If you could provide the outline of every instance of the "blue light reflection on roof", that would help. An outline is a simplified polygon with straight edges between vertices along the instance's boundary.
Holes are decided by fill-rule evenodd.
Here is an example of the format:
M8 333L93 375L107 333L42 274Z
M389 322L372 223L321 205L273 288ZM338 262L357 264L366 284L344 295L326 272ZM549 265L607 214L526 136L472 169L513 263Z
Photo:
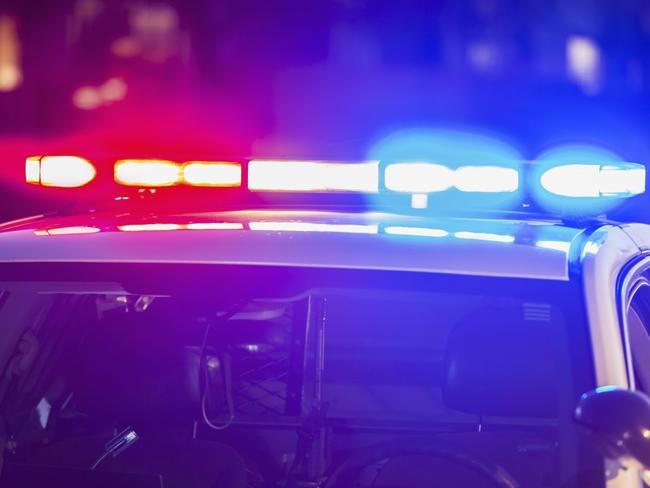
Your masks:
M449 232L445 230L433 228L413 227L389 226L384 228L384 232L388 234L399 235L413 236L426 237L445 237L449 236Z
M542 248L555 250L560 251L567 253L570 249L572 243L565 241L543 240L539 240L535 242L535 246Z
M454 237L461 239L467 239L476 240L497 242L508 243L512 243L515 241L515 237L512 235L503 234L499 234L480 232L463 231L459 231L454 233Z

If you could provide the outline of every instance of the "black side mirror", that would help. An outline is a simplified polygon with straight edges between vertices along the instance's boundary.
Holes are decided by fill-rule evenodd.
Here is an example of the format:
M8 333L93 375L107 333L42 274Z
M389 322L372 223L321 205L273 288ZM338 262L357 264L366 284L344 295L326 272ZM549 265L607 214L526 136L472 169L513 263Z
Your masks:
M622 466L638 463L646 470L650 470L650 399L640 392L613 387L602 387L583 394L575 411L574 417L576 422L590 431L596 438L604 451L604 455L619 462Z

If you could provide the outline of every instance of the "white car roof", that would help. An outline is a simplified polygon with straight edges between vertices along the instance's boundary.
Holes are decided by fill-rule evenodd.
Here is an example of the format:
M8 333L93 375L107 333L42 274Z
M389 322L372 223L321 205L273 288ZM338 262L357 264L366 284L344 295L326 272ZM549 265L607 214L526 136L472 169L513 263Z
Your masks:
M247 210L175 215L94 214L64 217L38 217L0 226L0 263L58 262L137 263L199 263L394 270L472 275L567 280L570 250L583 229L549 221L462 218L428 218L379 213L312 211Z

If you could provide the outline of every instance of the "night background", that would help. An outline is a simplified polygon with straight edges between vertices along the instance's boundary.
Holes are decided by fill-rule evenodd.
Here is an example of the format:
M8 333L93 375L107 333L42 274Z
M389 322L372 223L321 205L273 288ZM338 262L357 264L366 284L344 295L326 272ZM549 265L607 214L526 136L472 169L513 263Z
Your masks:
M0 215L4 219L45 210L34 205L24 182L24 157L37 154L113 154L124 157L147 155L170 158L177 154L200 153L217 159L227 155L352 160L368 158L381 139L403 131L452 131L456 134L480 134L509 145L524 159L531 159L558 143L583 143L607 149L626 161L649 161L650 3L640 0L610 1L560 1L474 0L451 1L273 0L128 1L124 0L2 0L0 7ZM462 137L448 144L462 144Z

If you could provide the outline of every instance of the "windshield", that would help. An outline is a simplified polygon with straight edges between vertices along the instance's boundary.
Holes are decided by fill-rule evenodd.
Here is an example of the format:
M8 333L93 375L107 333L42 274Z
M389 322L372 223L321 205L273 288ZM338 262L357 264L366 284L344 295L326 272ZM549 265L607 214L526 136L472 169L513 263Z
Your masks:
M579 395L593 386L586 326L571 284L508 279L438 276L413 273L201 266L129 265L59 267L30 272L21 266L6 268L0 320L4 333L2 411L12 448L5 460L4 486L48 486L45 480L62 479L65 486L252 486L403 487L460 486L577 486L588 475L598 487L602 461L586 445L570 419Z

